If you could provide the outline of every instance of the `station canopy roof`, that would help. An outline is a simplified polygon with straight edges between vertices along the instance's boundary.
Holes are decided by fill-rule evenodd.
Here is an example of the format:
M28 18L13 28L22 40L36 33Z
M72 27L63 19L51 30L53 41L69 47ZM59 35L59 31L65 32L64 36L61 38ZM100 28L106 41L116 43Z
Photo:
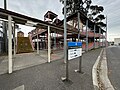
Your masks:
M46 29L47 31L48 26L50 26L52 31L64 32L63 24L64 20L63 20L58 24L61 24L61 26L59 25L50 24L50 23L44 21L34 18L20 14L12 11L7 10L0 8L0 18L8 20L8 15L11 15L14 22L18 24L26 25L34 27L37 27L42 29ZM88 27L91 28L92 31L95 23L90 20L81 12L80 13L81 20L84 25L86 24L86 20L88 20ZM67 29L68 34L69 33L73 33L73 32L77 34L79 32L75 29L71 28L72 29L68 28ZM75 17L77 17L77 13L72 14L71 16L67 17L67 21L71 20ZM97 26L96 28L96 32L99 33L99 28L101 27ZM102 33L105 32L102 28Z
M15 23L19 24L26 25L39 28L44 29L48 30L47 29L49 25L51 27L51 31L65 32L64 31L64 30L63 26L60 26L52 24L49 23L38 19L23 15L12 11L7 10L0 8L0 18L3 19L8 20L8 16L10 15ZM79 32L73 29L67 29L67 32L70 33L75 32L76 34Z
M86 24L86 20L88 20L88 26L91 30L92 32L94 29L94 27L95 23L87 18L85 14L84 13L80 11L80 19L85 26ZM75 13L67 17L67 22L74 19L75 18L77 18L78 13L77 15L78 12ZM99 29L100 27L96 25L96 33L99 33ZM64 19L58 24L61 25L64 23ZM102 34L103 32L107 32L105 30L101 29Z

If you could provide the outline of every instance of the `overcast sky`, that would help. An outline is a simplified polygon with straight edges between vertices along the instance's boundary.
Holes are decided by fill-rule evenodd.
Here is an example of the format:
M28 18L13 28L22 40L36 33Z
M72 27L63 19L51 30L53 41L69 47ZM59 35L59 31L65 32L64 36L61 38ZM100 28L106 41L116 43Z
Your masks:
M7 6L8 10L11 10L22 14L27 15L31 17L37 18L43 20L43 17L45 13L49 10L53 11L54 12L60 16L57 18L63 19L63 16L61 12L62 10L60 9L64 6L58 1L60 0L7 0L8 2L7 1ZM120 7L119 3L120 5L120 0L92 0L94 5L95 4L101 5L103 6L105 10L104 9L104 14L107 15L108 19L108 40L113 40L113 38L119 37L120 39ZM0 8L3 8L3 1L5 0L0 0ZM26 30L26 32L28 32L27 28L25 28Z

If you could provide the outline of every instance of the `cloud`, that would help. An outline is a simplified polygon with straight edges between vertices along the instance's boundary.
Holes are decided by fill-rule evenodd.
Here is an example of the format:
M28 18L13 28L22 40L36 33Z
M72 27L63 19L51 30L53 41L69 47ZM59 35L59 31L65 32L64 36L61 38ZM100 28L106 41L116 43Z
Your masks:
M43 21L43 17L45 13L49 10L53 11L54 12L59 15L62 20L62 16L61 12L62 4L58 1L60 0L46 0L48 1L44 0L9 0L8 3L8 9L14 11L27 15L35 18L42 19Z
M0 8L3 8L4 4L3 0L0 0Z
M120 33L120 4L119 6L120 0L93 0L93 3L95 3L99 5L102 5L103 6L105 10L104 9L104 14L107 15L108 19L108 32L109 30L108 35L112 33L118 35L116 34ZM115 36L113 37L112 35L110 36L111 40L113 40ZM119 37L120 39L120 36Z
M30 16L35 18L42 19L43 21L43 17L45 13L49 10L53 11L54 12L59 15L59 18L62 19L63 19L62 10L63 5L58 1L60 0L7 0L8 2L8 9L22 14ZM120 4L119 6L120 0L92 0L94 5L95 4L101 5L103 6L105 10L104 9L104 14L107 15L108 19L108 29L109 33L107 34L112 33L113 33L114 30L114 33L120 33L120 17L119 19L120 15ZM2 7L3 9L3 1L5 0L0 0L0 8Z
M58 18L63 19L63 16L61 12L62 12L62 7L63 7L61 3L60 4L59 0L7 0L7 9L21 14L36 18L43 20L44 16L44 15L48 10L52 11L57 14L59 15ZM26 27L22 25L20 25L21 31L24 31L26 37L27 35L27 33L31 31L30 30L34 29L30 27ZM5 0L0 0L0 7L3 8L3 1Z

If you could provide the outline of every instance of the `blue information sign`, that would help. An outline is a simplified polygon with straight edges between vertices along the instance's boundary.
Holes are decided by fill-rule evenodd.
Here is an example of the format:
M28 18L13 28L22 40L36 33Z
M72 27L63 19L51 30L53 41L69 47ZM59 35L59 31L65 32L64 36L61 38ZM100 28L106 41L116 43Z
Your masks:
M82 46L82 42L68 42L68 47L78 47Z

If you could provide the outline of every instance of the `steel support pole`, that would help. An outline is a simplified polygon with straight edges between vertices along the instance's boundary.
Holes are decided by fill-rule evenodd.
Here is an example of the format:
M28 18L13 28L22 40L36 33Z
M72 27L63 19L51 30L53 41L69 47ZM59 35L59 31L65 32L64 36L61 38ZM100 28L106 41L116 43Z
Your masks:
M78 33L79 31L78 36L78 43L80 40L80 12L78 12ZM81 73L82 72L81 68L82 64L82 56L80 56L79 61L79 68L78 72Z
M68 82L69 78L69 72L68 65L69 61L68 63L67 53L68 49L67 48L67 31L66 18L66 0L64 0L64 61L66 64L66 79Z
M66 12L66 0L64 0L64 61L66 64L66 80L70 79L69 78L68 64L69 63L67 57L67 31L66 18L67 13Z
M78 12L78 43L80 40L80 12ZM79 66L78 70L75 70L75 72L83 73L82 72L82 56L80 56L79 61ZM82 48L82 47L81 46L81 48Z
M102 47L104 47L104 37L102 32Z
M16 53L17 51L17 45L18 47L17 43L18 39L17 41L18 37L17 39L18 35L17 37L17 29L15 32L16 44L15 42L16 46Z
M56 30L54 33L54 47L56 50Z
M101 29L99 27L99 48L101 46L100 43L100 39L101 33Z
M6 11L7 7L7 0L4 0L4 8Z
M15 32L16 34L15 26L15 22L14 25L13 35L14 47L14 57L16 54L16 41Z
M80 12L78 12L78 43L80 40Z
M50 40L51 42L50 33L50 26L48 26L48 62L50 63L51 56L50 58L51 54L50 56L51 52L51 45Z
M88 20L86 20L86 51L88 51Z
M68 62L69 64L67 57L67 31L66 18L66 0L64 0L64 63L66 63L66 77L62 77L63 82L64 81L68 81L69 79L69 75L68 66Z
M8 17L8 31L9 35L8 42L8 72L9 74L12 73L12 19L10 15Z
M106 17L106 44L105 44L107 48L107 15Z
M39 54L39 39L38 41L39 37L38 34L39 36L38 32L38 28L37 30L37 54Z
M68 63L67 56L67 32L66 19L66 0L64 0L64 61L67 65L68 64L67 61Z
M96 29L96 25L94 23L94 50L96 46L95 39L96 35L95 37L96 34L95 31Z
M7 34L7 22L4 21L3 24L3 29L4 35L3 33L4 41L4 52L7 53L8 49L7 43L8 45ZM7 10L7 0L4 0L4 9Z

